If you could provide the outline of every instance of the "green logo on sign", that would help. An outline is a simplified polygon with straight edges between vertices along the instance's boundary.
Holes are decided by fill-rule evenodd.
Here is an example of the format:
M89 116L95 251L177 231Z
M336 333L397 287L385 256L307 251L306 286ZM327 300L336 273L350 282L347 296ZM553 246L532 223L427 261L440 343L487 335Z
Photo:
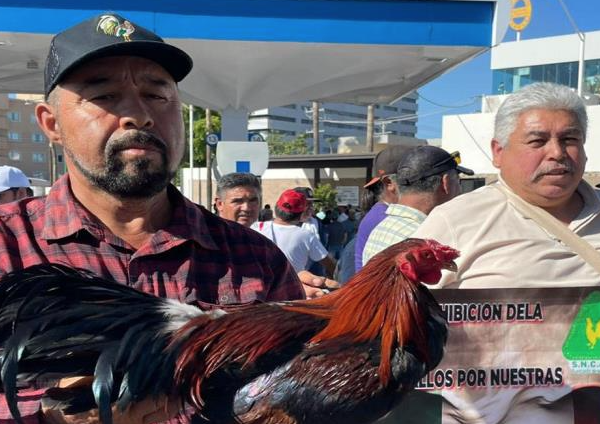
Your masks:
M580 309L572 324L569 332L562 348L564 357L570 361L570 365L574 372L579 373L600 373L600 292L592 292L582 303Z

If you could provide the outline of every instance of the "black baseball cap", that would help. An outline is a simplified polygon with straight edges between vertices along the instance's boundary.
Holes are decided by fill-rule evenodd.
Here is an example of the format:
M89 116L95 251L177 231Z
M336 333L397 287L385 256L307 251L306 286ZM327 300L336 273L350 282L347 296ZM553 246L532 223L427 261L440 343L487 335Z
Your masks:
M425 178L445 172L454 169L458 172L468 175L474 175L474 171L459 165L461 161L459 152L450 153L438 147L428 145L414 148L406 152L399 164L396 172L398 185L407 186Z
M402 145L393 145L379 152L375 157L373 163L373 178L368 183L364 185L365 189L381 180L384 176L396 173L398 165L403 156L410 148L410 147Z
M191 57L179 48L168 44L161 38L154 33L116 14L106 13L84 21L55 35L52 40L46 62L44 76L44 90L46 98L55 86L73 69L91 60L109 56L136 56L151 60L162 66L173 78L178 83L191 71L193 64Z
M306 200L310 201L315 200L314 194L312 189L309 187L295 187L293 190L304 195L306 198Z

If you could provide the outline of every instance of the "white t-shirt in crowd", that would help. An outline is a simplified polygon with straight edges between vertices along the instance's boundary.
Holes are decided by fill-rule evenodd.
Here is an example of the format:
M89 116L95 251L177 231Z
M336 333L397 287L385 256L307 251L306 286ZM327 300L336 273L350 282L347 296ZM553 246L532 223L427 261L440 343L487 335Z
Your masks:
M301 228L305 230L314 234L320 241L320 238L317 219L313 217L310 217L307 221L302 223Z
M279 247L289 260L296 272L306 270L309 258L313 261L317 262L325 258L328 252L319 240L314 234L294 225L285 225L277 224L271 221L253 223L252 228L261 233L274 242Z

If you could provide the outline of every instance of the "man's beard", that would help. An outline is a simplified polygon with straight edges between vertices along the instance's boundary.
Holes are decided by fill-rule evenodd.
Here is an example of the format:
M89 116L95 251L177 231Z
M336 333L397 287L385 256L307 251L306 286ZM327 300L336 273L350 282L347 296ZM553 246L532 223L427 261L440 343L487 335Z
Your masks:
M154 135L144 131L135 131L118 138L109 140L105 149L105 168L99 171L89 170L81 162L69 149L65 149L65 153L70 157L77 168L93 185L112 195L122 198L148 198L160 192L169 184L175 173L168 168L167 150L164 142ZM144 158L136 159L125 162L119 156L120 151L135 146L153 146L159 150L161 158L160 164L152 169L152 161ZM130 169L125 172L126 168Z

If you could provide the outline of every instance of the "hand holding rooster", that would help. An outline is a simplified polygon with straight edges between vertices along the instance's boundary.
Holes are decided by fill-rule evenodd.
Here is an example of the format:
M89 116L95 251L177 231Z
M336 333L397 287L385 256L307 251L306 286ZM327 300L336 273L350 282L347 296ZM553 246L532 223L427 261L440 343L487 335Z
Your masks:
M246 306L230 311L219 309L205 312L191 306L141 293L126 287L56 265L37 266L10 274L0 282L0 377L12 413L17 419L16 397L17 383L32 383L40 379L83 375L94 376L92 390L63 400L61 408L67 414L82 412L98 406L100 420L106 424L112 421L111 404L122 411L141 401L175 393L192 406L206 423L283 424L370 423L392 409L418 381L441 360L448 327L439 306L424 285L438 282L442 269L452 269L459 252L430 240L408 239L381 252L341 289L317 299Z

